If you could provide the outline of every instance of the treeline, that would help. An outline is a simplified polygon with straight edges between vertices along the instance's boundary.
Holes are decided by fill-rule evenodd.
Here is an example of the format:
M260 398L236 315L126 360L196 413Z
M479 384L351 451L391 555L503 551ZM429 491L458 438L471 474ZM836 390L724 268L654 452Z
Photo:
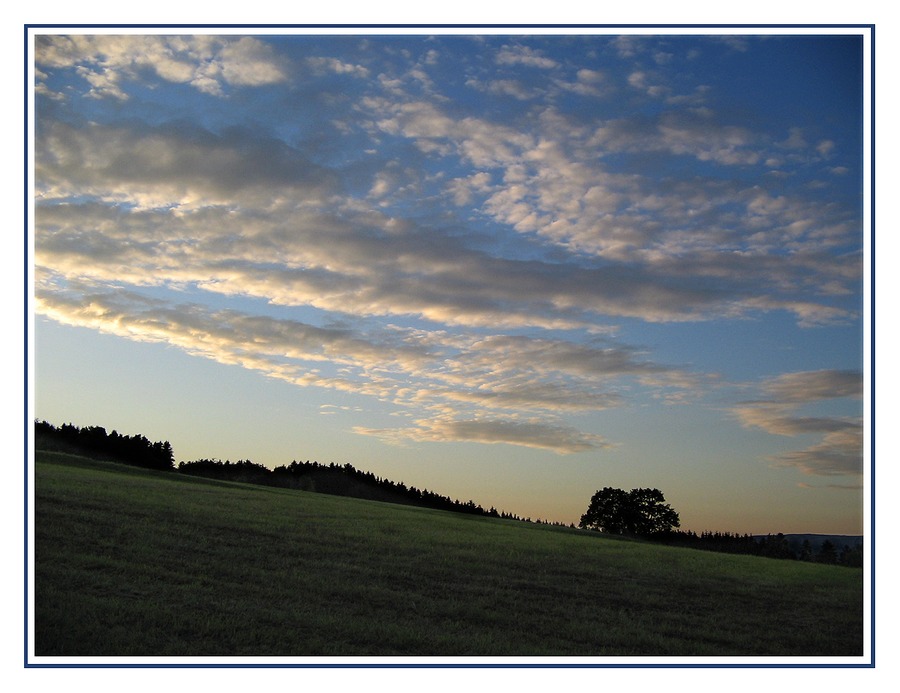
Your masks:
M486 509L472 500L461 502L428 490L395 482L355 468L350 464L321 464L317 462L294 462L271 469L249 460L241 460L234 462L211 459L202 459L194 461L179 462L178 472L204 477L361 498L497 518L531 521L512 514L499 511L493 507Z
M532 522L531 518L525 518L493 508L485 509L471 500L464 502L427 490L396 482L356 469L350 464L341 465L294 461L289 465L271 469L246 459L235 462L210 459L182 462L175 468L173 448L168 441L152 442L142 435L121 435L115 430L109 433L101 426L78 427L69 423L57 427L42 419L35 422L35 448L88 455L92 457L157 470L171 471L208 478L280 487L424 507L481 516ZM535 522L550 524L541 520Z
M801 544L797 545L782 533L760 536L723 532L703 532L699 534L692 531L673 530L658 539L672 545L721 552L761 556L771 558L806 561L855 567L863 567L863 548L861 544L836 546L830 539L826 539L815 548L809 539L803 539Z
M44 449L78 453L87 453L94 457L157 470L174 470L174 456L172 446L168 441L152 442L142 435L122 435L114 430L109 434L104 427L94 426L80 428L71 424L66 424L56 427L45 421L35 421L35 447Z

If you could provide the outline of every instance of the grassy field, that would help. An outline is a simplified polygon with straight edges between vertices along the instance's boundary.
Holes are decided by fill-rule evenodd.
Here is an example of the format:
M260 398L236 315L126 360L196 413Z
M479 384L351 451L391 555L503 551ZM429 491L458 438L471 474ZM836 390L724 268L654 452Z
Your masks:
M850 656L863 654L863 573L856 569L667 547L572 530L295 491L211 481L38 451L35 486L35 655L165 656L546 655L739 655Z

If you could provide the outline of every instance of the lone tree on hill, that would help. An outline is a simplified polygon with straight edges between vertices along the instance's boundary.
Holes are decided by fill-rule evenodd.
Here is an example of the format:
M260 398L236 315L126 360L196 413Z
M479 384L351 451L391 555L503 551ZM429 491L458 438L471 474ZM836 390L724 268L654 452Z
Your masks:
M606 487L595 493L586 512L580 519L579 527L593 529L612 534L642 536L649 536L668 532L680 526L679 514L666 503L663 493L657 489L643 488L633 489L629 492L616 488Z

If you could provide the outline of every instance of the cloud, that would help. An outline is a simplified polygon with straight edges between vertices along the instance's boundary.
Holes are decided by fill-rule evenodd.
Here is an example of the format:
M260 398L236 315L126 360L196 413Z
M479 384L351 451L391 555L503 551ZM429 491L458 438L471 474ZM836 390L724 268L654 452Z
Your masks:
M466 82L466 86L495 96L510 97L521 101L542 100L550 104L566 94L576 94L583 97L600 98L610 94L611 85L608 75L600 70L585 68L572 69L571 66L565 66L571 76L566 78L561 75L563 65L555 60L545 58L537 50L521 46L513 48L506 46L496 54L496 60L499 65L534 67L552 71L546 78L527 73L518 72L515 77L505 76L507 71L500 71L500 77L485 78L469 77Z
M142 73L150 73L167 82L190 84L204 93L221 96L225 86L259 86L283 82L288 74L286 68L268 44L252 37L204 36L102 35L43 35L35 37L35 63L47 70L75 68L89 85L88 95L99 98L109 97L127 101L128 95L121 87L122 81L142 81Z
M370 315L418 315L447 324L564 327L588 326L599 312L621 315L639 313L650 319L685 319L693 317L702 294L623 268L589 269L555 263L499 258L469 248L458 239L366 209L357 210L333 197L330 205L320 202L336 189L335 178L280 143L241 131L222 136L165 128L136 131L92 125L80 129L49 123L38 154L38 190L42 200L35 215L40 234L36 249L38 263L93 279L130 278L130 282L190 282L216 293L253 295L284 305L314 305L323 309ZM94 199L73 205L71 198Z
M361 65L348 63L332 57L311 57L306 59L306 63L316 70L332 72L336 74L344 74L362 78L368 78L370 73L368 69Z
M825 435L821 443L802 450L784 453L770 458L777 466L797 468L801 473L812 475L826 476L859 475L862 471L863 432L860 425L848 425L844 430L832 431Z
M577 78L578 82L586 84L597 84L605 82L607 78L606 74L602 71L593 69L584 68L577 70Z
M647 94L649 97L657 98L665 96L670 92L670 88L657 83L650 83L650 80L654 79L653 76L643 71L634 71L628 77L628 84L632 87Z
M665 395L700 391L707 382L704 378L681 369L640 359L634 349L618 344L577 344L566 340L503 335L493 335L481 338L475 337L457 347L456 353L430 372L433 384L415 393L418 403L469 405L479 409L557 412L587 412L622 406L626 398L619 392L629 381L638 380L649 388Z
M258 86L277 83L285 80L286 76L284 70L276 61L274 51L266 44L252 37L242 37L234 41L225 41L216 58L220 62L222 76L227 83L239 86Z
M573 93L583 97L602 98L608 95L611 90L607 83L604 73L598 71L582 69L578 71L575 81L568 81L561 79L554 79L552 83L555 88L564 92Z
M217 135L198 128L168 126L141 128L43 121L36 154L40 261L97 276L150 276L155 281L189 282L224 295L249 294L277 303L372 315L417 315L445 324L562 327L590 327L600 316L635 317L654 322L700 320L774 310L793 311L805 326L833 322L852 316L845 308L791 297L816 279L831 296L858 279L859 267L819 251L843 240L849 229L833 218L824 229L817 217L832 210L748 190L743 199L755 232L753 248L724 226L718 234L713 227L718 206L741 204L741 193L720 189L721 203L701 188L664 190L650 196L632 176L615 175L572 159L561 145L549 140L537 145L529 135L473 119L455 121L426 103L392 107L393 118L381 128L419 139L451 138L461 155L474 163L497 162L510 182L498 186L484 170L447 187L457 202L478 203L487 215L517 231L598 256L596 266L575 255L570 262L504 258L469 247L464 238L373 210L340 193L339 173L314 164L304 153L264 134L234 129ZM407 172L396 168L375 174L370 192L380 198L404 187ZM681 216L699 218L695 232L677 223ZM660 227L656 209L664 210L673 227ZM795 249L792 255L782 254L787 233Z
M662 51L657 51L653 56L654 61L659 65L664 65L670 63L674 57L673 53Z
M589 143L611 152L664 152L678 156L689 156L701 161L708 161L727 166L738 165L755 165L763 162L768 142L743 127L719 124L708 111L693 109L675 112L671 111L662 113L654 119L642 121L634 118L611 120L602 123L595 131ZM646 75L636 72L632 77L633 86L645 88Z
M826 158L829 157L835 148L835 142L831 140L823 140L816 146L816 150L821 156Z
M533 99L541 95L542 91L530 86L526 86L523 82L513 79L500 79L481 81L473 78L466 81L466 85L476 90L497 96L508 96L523 101Z
M652 276L676 276L706 290L714 285L704 278L715 278L718 289L732 288L734 295L713 297L697 310L675 315L664 310L659 316L641 315L647 319L696 319L698 314L722 316L773 310L793 311L803 326L834 323L854 316L847 308L792 297L802 283L832 295L840 282L857 282L862 268L824 253L836 245L852 244L860 222L833 206L789 196L773 197L757 186L741 188L718 180L656 181L650 177L609 172L601 164L582 161L577 152L600 147L600 151L687 155L719 165L754 165L764 157L763 140L742 128L717 126L708 116L663 115L656 122L612 121L590 133L548 109L543 111L537 137L477 118L453 119L432 103L368 100L368 106L381 115L379 130L412 139L423 152L445 160L455 157L484 171L498 171L492 184L461 188L462 179L454 179L448 192L458 201L476 205L488 216L522 234L536 236L571 251L594 255L646 272L642 279L655 286ZM785 295L759 295L763 286L785 288Z
M347 328L319 327L298 321L246 313L230 309L214 309L198 303L176 303L150 298L134 292L74 283L64 288L55 287L45 276L35 295L36 312L63 324L88 327L136 341L164 343L223 364L236 365L293 383L334 389L362 391L378 396L390 396L390 371L410 372L416 370L430 359L428 351L417 345L403 342L393 333L383 333L377 338L362 335ZM322 363L343 368L351 376L339 378L320 374ZM381 373L363 377L363 373L375 370Z
M858 475L862 473L863 448L862 422L860 417L814 416L799 416L798 411L802 406L824 401L846 399L859 400L862 396L862 376L859 372L842 370L820 370L788 373L765 381L760 387L765 399L746 402L734 408L732 412L744 427L761 429L769 434L790 437L815 434L821 441L804 449L770 456L769 460L779 467L793 467L805 474L826 476L839 475Z
M620 58L631 58L635 56L642 50L644 50L646 39L640 36L634 35L623 34L613 38L611 42L617 53Z
M805 149L808 145L804 135L803 129L798 127L794 127L790 129L788 138L781 143L781 146L787 149Z
M36 194L43 199L91 196L111 203L157 208L233 205L243 201L272 205L272 190L277 187L295 192L302 188L321 194L334 180L332 175L280 141L242 128L235 128L219 134L182 122L155 127L107 126L94 123L77 126L57 121L43 121L36 149Z
M339 326L318 326L298 320L149 297L105 282L64 279L55 270L39 269L35 312L64 324L90 328L136 341L163 343L222 364L239 366L294 385L366 395L399 407L399 411L429 413L413 430L357 432L409 440L466 440L507 443L575 452L601 447L599 440L558 424L546 423L565 412L590 412L623 405L625 399L616 391L630 379L645 379L645 386L664 394L699 389L702 379L685 371L642 360L633 349L601 341L594 344L572 344L566 340L423 330L396 326L374 327L355 320ZM545 421L523 423L489 414L501 411L506 418L539 413ZM493 425L458 423L465 414ZM552 434L541 444L541 433Z
M749 48L747 37L736 35L722 35L709 37L712 41L719 42L725 45L735 52L745 53Z
M109 69L105 69L94 71L80 67L76 70L85 80L91 86L87 95L94 98L110 97L121 100L128 100L128 95L119 87L123 77L119 72Z
M801 482L796 485L801 488L825 488L845 491L846 490L857 492L863 491L864 487L861 483L853 484L833 484L813 485Z
M552 69L560 65L557 61L542 55L540 51L526 46L518 45L514 46L505 46L497 53L496 58L497 63L501 65L520 65L542 69Z
M780 402L791 403L801 403L845 397L858 398L862 397L862 377L858 371L842 370L819 370L784 374L765 382L762 389L766 395Z
M490 419L486 420L459 420L435 422L418 421L415 427L390 429L354 428L358 434L375 436L395 444L400 444L408 440L419 442L472 442L488 444L507 444L533 448L550 450L559 454L571 454L609 447L608 443L600 436L580 432L568 426L554 425L524 421Z
M393 53L390 62L306 55L288 62L263 40L246 37L71 37L41 38L38 50L35 247L41 315L137 340L154 341L296 384L359 393L380 399L415 422L408 429L359 431L402 440L464 440L544 447L566 452L604 448L605 441L564 425L559 416L624 406L636 387L661 401L678 402L698 396L713 377L663 363L613 338L621 320L661 323L753 318L772 311L791 312L800 326L834 325L854 318L861 268L859 220L852 210L808 196L800 187L765 188L762 164L790 154L765 134L721 121L715 110L695 108L701 99L661 102L651 116L627 120L562 110L567 101L603 97L611 88L611 75L558 60L526 46L503 46L489 72L461 71L455 84L506 95L503 120L438 92L437 69L450 53ZM125 104L135 86L191 85L206 107L245 88L283 82L291 87L282 105L295 117L275 127L204 125L186 120L146 123ZM847 440L848 422L794 411L814 400L791 400L793 387L814 391L812 377L768 383L765 400L743 406L742 423L781 435L818 434L825 446L781 461L806 469ZM52 90L66 69L88 96L121 101L99 118ZM324 95L310 108L299 97L309 79L339 75L346 92ZM670 88L644 69L635 86ZM686 164L703 163L694 177L669 174ZM303 128L306 117L318 119L312 135Z

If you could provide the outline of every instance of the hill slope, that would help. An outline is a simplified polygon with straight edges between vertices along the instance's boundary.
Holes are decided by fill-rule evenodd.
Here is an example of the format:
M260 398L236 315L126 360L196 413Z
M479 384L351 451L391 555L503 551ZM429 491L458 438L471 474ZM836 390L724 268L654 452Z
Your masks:
M37 655L259 655L862 655L862 570L720 554L608 538L592 533L305 492L213 481L134 468L62 454L38 452L35 477L35 649Z

